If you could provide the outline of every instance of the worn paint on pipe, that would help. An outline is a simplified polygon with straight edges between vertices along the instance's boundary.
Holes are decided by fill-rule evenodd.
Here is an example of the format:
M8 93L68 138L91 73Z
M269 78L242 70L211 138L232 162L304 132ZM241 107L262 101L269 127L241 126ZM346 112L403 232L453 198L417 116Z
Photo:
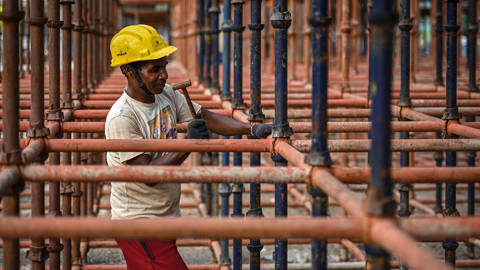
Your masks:
M158 182L177 182L220 183L224 182L237 183L303 183L307 175L306 171L292 167L279 168L273 167L263 167L259 168L247 167L198 167L146 166L127 166L119 167L97 166L42 166L32 165L21 168L21 172L24 180L37 182L46 180L53 181L91 182L106 181L120 181L153 183Z

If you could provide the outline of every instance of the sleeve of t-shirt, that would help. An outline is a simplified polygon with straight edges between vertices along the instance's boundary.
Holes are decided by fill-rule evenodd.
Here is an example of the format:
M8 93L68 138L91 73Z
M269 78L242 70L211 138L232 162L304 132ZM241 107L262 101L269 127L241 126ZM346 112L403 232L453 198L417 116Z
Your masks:
M177 91L173 91L176 107L177 117L177 121L178 123L187 122L193 120L193 117L189 109L185 96ZM199 113L201 109L201 105L197 103L192 101L194 109L197 114Z
M144 139L139 126L134 120L126 116L122 116L120 115L110 120L108 128L107 137L109 139ZM143 152L117 152L119 158L118 162L123 164L125 162L131 159L145 153Z

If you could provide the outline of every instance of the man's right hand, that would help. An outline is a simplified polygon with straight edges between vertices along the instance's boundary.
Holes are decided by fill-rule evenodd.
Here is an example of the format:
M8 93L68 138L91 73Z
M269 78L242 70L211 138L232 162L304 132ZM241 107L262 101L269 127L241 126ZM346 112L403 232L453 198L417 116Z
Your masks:
M187 130L187 134L186 138L189 139L209 139L209 131L206 124L205 120L201 119L196 119L191 121L188 125Z

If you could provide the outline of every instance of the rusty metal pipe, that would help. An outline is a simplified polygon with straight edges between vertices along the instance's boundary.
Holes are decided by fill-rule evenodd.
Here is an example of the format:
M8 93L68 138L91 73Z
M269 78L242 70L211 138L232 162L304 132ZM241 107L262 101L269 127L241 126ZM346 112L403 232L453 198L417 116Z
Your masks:
M398 140L396 139L391 141L392 152L421 152L444 151L480 151L480 140L474 139L452 139L448 140L444 139L422 139ZM365 140L351 139L349 140L329 140L328 145L328 149L332 152L369 152L371 140ZM296 140L291 143L298 150L305 153L309 151L311 142L310 140Z
M21 183L21 178L17 169L13 168L5 168L7 169L3 169L0 173L0 196L4 196L8 194L12 187Z
M295 219L280 218L251 219L237 218L163 218L131 220L115 220L99 218L49 218L22 219L18 218L4 218L0 220L0 236L12 238L17 237L77 237L100 238L141 239L166 239L187 238L191 237L215 239L228 238L240 239L245 238L279 238L283 239L294 238L317 238L338 237L355 238L361 234L361 227L356 219L338 218L313 219L293 218Z
M359 234L371 238L363 240L375 240L379 236L373 235L367 236L363 234L366 224L355 218L344 218L338 217L321 219L306 217L282 218L271 218L267 217L263 219L247 218L163 218L131 220L114 220L102 218L18 218L11 217L0 219L0 236L12 238L17 237L79 237L102 238L141 239L210 238L217 239L230 237L239 239L246 238L279 238L283 239L304 238L346 238L358 239ZM389 228L390 220L369 220L373 231L384 229L389 231L402 229L417 239L425 241L440 241L445 238L464 240L474 236L480 235L480 217L451 217L447 218L425 217L413 217L400 220L398 228ZM383 234L382 239L388 238L389 234ZM319 226L323 230L318 230Z
M61 181L86 182L112 181L145 182L145 183L164 182L203 182L220 183L224 182L243 183L303 183L307 175L306 171L293 167L280 168L270 167L255 168L245 167L241 168L231 167L201 167L141 166L110 167L106 166L43 166L31 165L20 169L24 180L33 182L49 180L57 182Z

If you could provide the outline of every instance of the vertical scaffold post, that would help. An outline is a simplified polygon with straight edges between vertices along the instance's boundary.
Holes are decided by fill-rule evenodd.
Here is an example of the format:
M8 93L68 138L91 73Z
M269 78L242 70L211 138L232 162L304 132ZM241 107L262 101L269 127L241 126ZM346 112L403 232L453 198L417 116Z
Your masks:
M48 3L48 24L47 22L49 38L48 49L49 55L48 59L49 71L49 109L46 116L47 122L51 124L56 123L60 125L63 120L63 114L60 107L60 28L63 24L60 20L60 9L59 0L49 0ZM51 182L49 185L49 208L48 215L52 217L61 216L60 207L60 183ZM49 243L47 249L49 252L49 261L50 269L56 270L60 268L60 253L63 248L59 238L49 238ZM60 164L60 153L52 153L49 154L49 165L56 165ZM50 134L50 138L62 138L63 136L60 132L56 134Z
M218 191L221 198L221 212L220 210L221 217L227 218L229 215L229 198L231 194L231 188L230 184L226 183L222 183L219 187ZM229 246L228 239L223 239L219 241L221 245L220 266L231 266L231 261L229 255ZM222 152L222 166L227 167L231 164L229 160L230 156L228 152ZM223 139L228 139L228 136L224 136Z
M243 32L245 28L243 25L243 4L246 2L243 0L232 0L231 3L233 6L233 18L234 18L232 30L234 33L234 51L233 56L234 76L234 94L232 102L232 109L245 109L246 105L243 99L243 59Z
M74 62L73 91L72 97L73 107L78 108L81 106L82 97L83 63L84 60L83 55L83 41L84 37L83 30L85 23L82 17L83 5L83 0L75 0L74 17ZM80 201L81 191L79 182L73 183L72 204L72 212L73 216L80 216ZM72 238L72 265L79 266L81 265L80 245L80 238ZM76 152L72 154L72 164L76 165L80 164L80 152ZM71 136L75 139L79 139L81 134L75 133Z
M249 24L249 28L252 32L251 43L251 62L250 80L251 94L251 107L250 105L248 121L260 123L265 119L261 105L261 32L264 26L261 22L261 0L251 0L251 24ZM261 188L260 184L250 184L250 203L251 207L246 216L255 217L262 217L263 215L261 205ZM261 244L259 239L251 239L247 247L250 252L250 270L260 269L260 252L263 248L263 245ZM261 157L260 153L250 153L250 166L255 167L261 165Z
M26 1L25 12L25 34L26 44L25 59L26 71L29 75L31 73L31 69L30 65L31 61L31 50L30 31L30 27L28 26L30 15L30 1Z
M199 43L198 60L197 59L198 65L198 70L199 72L198 77L199 83L203 83L204 81L204 66L205 44L205 38L204 27L205 23L204 6L204 0L198 0L197 6L198 10L198 25L197 27Z
M478 92L479 90L476 84L476 68L477 60L476 62L477 52L477 34L478 30L477 13L477 0L468 0L468 24L467 28L468 33L467 52L467 57L469 72L469 91Z
M22 18L19 23L19 49L19 74L20 78L24 78L25 74L24 69L24 60L25 62L24 55L24 48L23 44L24 38L24 18L22 15ZM19 1L19 10L23 15L24 11L24 5L23 1Z
M243 200L242 202L242 197L244 190L243 184L234 184L232 189L233 197L233 210L232 217L243 217L242 208ZM233 270L238 270L242 269L242 239L233 239ZM235 152L233 155L233 160L234 166L242 166L242 152ZM243 136L234 136L234 139L241 139Z
M458 121L459 117L457 102L457 33L459 29L459 25L457 23L457 10L458 0L447 0L446 3L447 12L446 19L445 30L447 34L447 62L446 85L446 108L442 117L445 121ZM445 191L445 208L443 214L445 216L458 216L459 214L456 208L456 184L447 183ZM453 240L447 240L442 243L445 250L445 262L455 266L456 257L456 250L458 246L457 242ZM446 152L446 167L456 167L456 152ZM447 139L459 138L457 135L444 134Z
M243 53L243 32L245 28L243 25L243 8L244 0L232 0L231 3L233 6L233 25L232 30L234 34L234 90L232 104L232 109L245 109L246 105L243 100L243 67L242 63ZM233 212L232 216L238 217L243 216L242 209L242 195L244 191L244 187L243 184L234 184L232 189L233 197ZM233 270L239 270L242 268L242 243L241 239L234 239L233 246ZM235 152L233 155L234 166L242 166L242 152ZM234 136L234 139L241 139L243 136Z
M398 26L401 32L401 88L400 99L398 105L402 108L407 108L411 107L410 88L410 36L410 32L413 26L411 17L410 16L410 0L401 0L400 4L401 8L401 14L399 26ZM409 193L411 189L410 184L400 184L398 188L400 195L400 205L398 213L400 217L406 217L410 216ZM409 152L400 152L400 167L409 167L410 163L409 157ZM400 132L400 139L404 139L408 140L410 136L408 131L406 132ZM403 270L407 270L406 266L402 264L400 267ZM405 119L398 119L401 121L409 121Z
M370 53L372 69L370 87L372 102L372 111L371 115L372 127L371 132L372 144L370 153L371 171L371 182L368 190L367 201L367 212L370 216L395 218L396 205L393 196L393 183L390 176L391 160L391 147L390 143L391 129L391 112L390 107L392 86L393 38L393 28L397 18L396 6L389 1L372 0L372 8L369 14L369 22L371 27L370 46ZM366 245L368 263L372 269L390 269L389 263L390 255L382 248L375 245Z
M444 0L436 0L436 30L435 28L436 34L436 61L435 59L436 67L436 72L435 85L440 86L444 86L443 75L443 53L444 49L443 40L443 4Z
M222 91L221 98L223 100L232 100L232 97L230 89L231 47L231 33L233 25L231 18L231 5L230 0L224 0L223 12L224 16L224 21L222 25L223 37L223 55L222 59L223 71ZM231 186L227 183L222 183L219 187L219 194L221 197L221 217L228 217L229 213L229 198L231 194ZM231 266L231 260L229 254L229 246L228 239L223 239L220 241L221 247L220 266ZM230 154L227 152L222 152L222 166L229 166L230 162ZM224 136L223 139L229 139L229 136Z
M41 138L48 136L48 131L44 125L44 26L48 19L44 17L44 0L32 0L31 3L29 25L30 23L31 41L31 107L30 126L27 135L30 139ZM32 269L37 270L44 269L45 265L45 261L48 256L43 238L32 239L32 244L26 256L32 261ZM31 212L33 217L39 217L44 216L45 211L44 204L44 195L45 183L32 183L32 199L31 197L32 207Z
M223 37L223 52L222 57L223 73L222 90L221 99L224 100L231 101L232 97L230 87L231 78L230 74L231 70L231 35L233 24L231 20L231 5L230 0L224 0L223 10L224 20L222 25Z
M442 199L443 185L442 183L438 183L434 186L436 186L435 191L435 208L434 206L435 213L440 214L443 212ZM434 154L434 158L436 166L437 167L442 167L442 164L444 160L444 157L443 152L437 150ZM440 132L436 132L436 136L437 140L442 138L442 133Z
M4 100L3 107L3 122L4 126L3 137L4 141L2 146L3 154L7 157L7 161L5 165L15 165L21 163L21 151L19 143L19 58L18 47L19 49L19 38L18 27L21 17L17 0L8 0L3 2L3 13L2 19L4 35L3 36L2 47L6 53L2 59L3 67L3 96ZM8 239L4 238L3 257L3 269L8 270L20 269L20 259L19 255L20 251L19 239ZM21 190L17 190L14 188L10 194L3 196L2 202L3 216L19 216L19 194Z
M311 26L311 44L313 61L312 66L312 144L310 152L304 161L313 166L330 166L332 163L328 149L327 115L328 75L328 63L329 59L328 52L328 31L332 19L328 17L328 0L313 0L311 3L311 13L312 17L308 20ZM312 242L312 269L319 270L327 270L327 241L324 239L314 239ZM328 197L321 189L311 187L309 191L312 197L312 217L324 217L327 215Z
M81 58L81 62L82 68L81 66L82 83L81 81L82 87L82 100L84 96L84 95L88 94L89 90L88 79L88 71L87 65L88 57L88 35L90 24L87 18L88 8L87 3L88 5L88 0L81 0L82 2L82 6L83 10L81 11L82 21L83 22L82 29L82 39L81 53L82 51Z
M211 19L208 13L208 11L211 6L211 1L213 0L205 0L204 10L205 18L204 30L205 40L205 58L202 60L205 62L204 65L205 70L204 73L204 80L205 78L204 84L207 88L211 88L212 84L212 76L211 72L212 68L212 36Z
M288 29L291 24L292 18L291 14L287 9L287 0L274 0L274 9L271 18L271 23L274 30L275 71L275 115L273 123L273 128L272 137L277 138L286 138L291 136L293 132L288 122L288 111L287 102L288 98L287 89L287 85L288 73L287 75L288 59L287 57L288 53L287 47L288 39ZM275 184L275 216L280 217L287 216L287 184ZM275 239L275 269L287 269L287 240ZM275 162L275 166L287 166L287 162L282 156L271 156Z
M72 41L72 31L73 27L72 22L72 5L74 2L71 0L61 0L62 8L63 22L62 31L62 74L63 80L62 89L62 105L61 107L64 114L64 120L72 121L73 117L73 111L71 89L72 91L72 82L71 80L72 76L71 63L72 59L71 55ZM71 207L73 188L71 182L62 183L60 193L62 196L62 215L67 217L71 216ZM71 269L71 242L70 238L63 238L62 241L64 248L62 255L62 269ZM62 165L71 165L71 153L62 153L62 157L61 159ZM71 134L66 132L63 137L66 139L71 139Z
M473 183L469 183L468 185L467 196L467 212L468 216L474 216L475 214L475 184ZM467 153L467 162L469 167L475 167L476 163L475 158L476 160L476 153L475 151L471 151ZM469 243L467 245L467 254L472 260L475 256L474 251L475 246L473 244ZM475 116L467 116L466 121L469 122L475 122Z
M213 72L211 89L212 93L217 94L220 92L219 85L219 14L220 12L218 4L218 0L212 0L212 4L208 11L210 15L211 19L211 48Z

